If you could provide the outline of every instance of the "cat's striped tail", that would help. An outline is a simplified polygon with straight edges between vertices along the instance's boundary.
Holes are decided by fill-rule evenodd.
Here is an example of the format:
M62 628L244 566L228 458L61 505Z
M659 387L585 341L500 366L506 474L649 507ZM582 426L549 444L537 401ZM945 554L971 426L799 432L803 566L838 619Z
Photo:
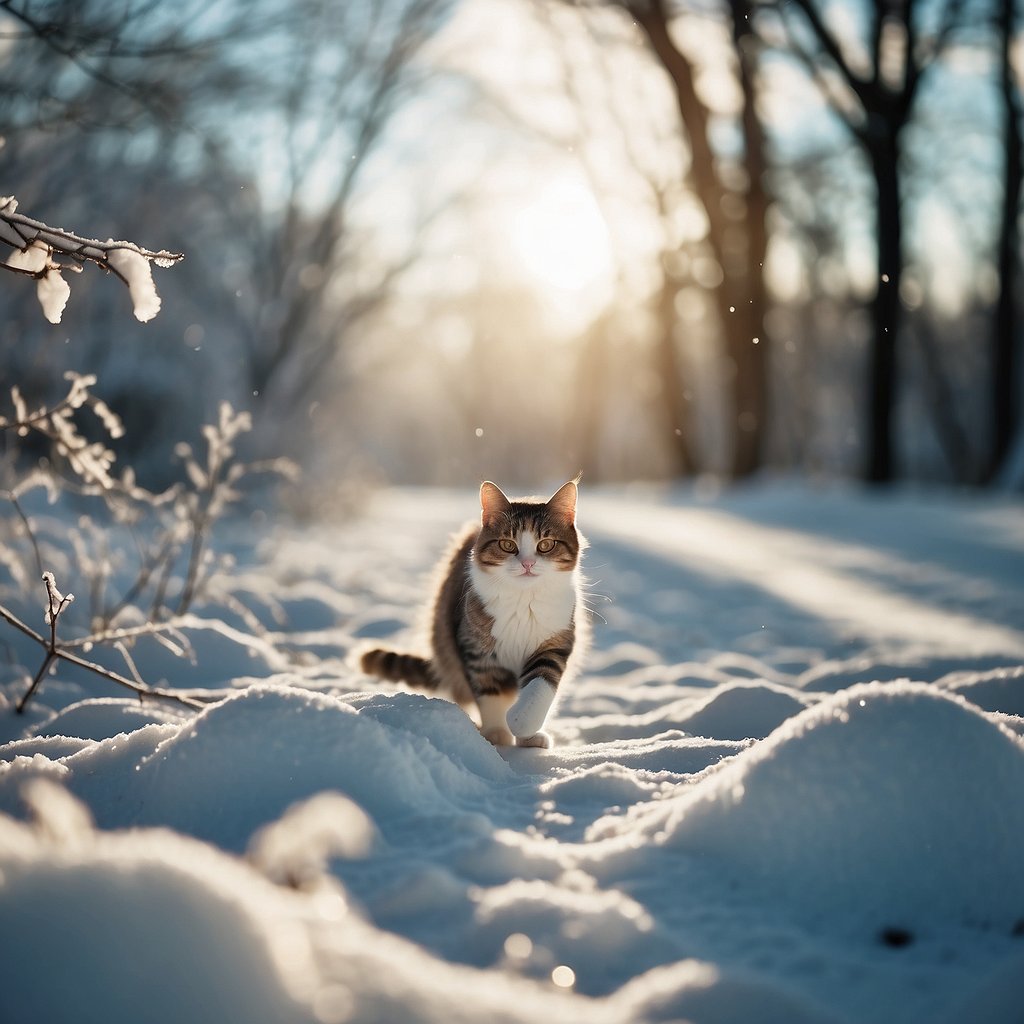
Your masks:
M364 673L377 676L386 680L396 682L403 682L412 688L428 690L437 689L438 684L431 671L431 664L427 659L414 655L382 649L371 649L361 654L360 667Z

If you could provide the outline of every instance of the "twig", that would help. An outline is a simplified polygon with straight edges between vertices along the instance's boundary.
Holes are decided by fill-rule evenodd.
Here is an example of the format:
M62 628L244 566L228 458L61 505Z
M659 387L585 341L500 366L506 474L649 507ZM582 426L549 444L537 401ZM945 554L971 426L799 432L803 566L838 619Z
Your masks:
M187 707L199 709L205 706L203 701L171 691L142 684L87 660L75 654L57 642L57 619L73 597L59 595L52 574L46 572L43 577L46 584L48 598L50 634L48 638L38 633L23 622L6 608L0 604L0 616L12 626L41 646L45 652L44 659L27 691L17 703L15 709L17 713L22 713L42 680L55 662L62 660L91 672L117 684L128 688L142 697L155 697L174 701Z
M121 480L111 476L105 463L95 470L83 463L71 467L85 486L61 478L60 485L69 490L99 498L116 514L115 498L138 510L147 508L159 515L166 502L171 502L171 522L163 522L149 551L140 545L140 565L134 582L110 608L102 608L108 582L109 542L103 534L86 531L87 537L103 556L93 561L83 540L80 550L73 530L77 561L85 570L94 595L89 634L57 643L57 620L70 600L59 593L51 573L41 571L45 562L42 546L24 509L18 504L16 491L8 496L26 528L39 571L47 585L49 638L36 632L1 605L0 617L44 649L43 662L16 708L22 712L47 674L59 659L79 666L140 695L164 698L195 709L208 703L199 697L147 686L127 649L135 639L146 636L195 664L195 653L182 628L227 628L216 620L198 620L187 614L211 582L210 533L225 508L240 499L235 485L250 473L272 471L289 476L288 464L282 459L246 464L235 462L235 438L250 427L249 415L235 412L225 403L221 408L218 422L203 429L207 444L205 465L197 461L189 445L180 446L193 489L172 488L163 495L153 495L135 485L134 476L126 471ZM0 427L12 427L19 436L31 429L67 446L78 440L70 414L88 404L109 431L120 423L89 391L93 377L74 377L68 396L54 409L29 410L17 389L12 389L14 418L0 418ZM113 645L124 659L130 678L81 657L95 644ZM114 620L152 587L152 604L146 622L114 626ZM188 555L184 580L173 576L179 557ZM225 634L234 642L250 645L255 637ZM246 619L242 605L243 619L261 636L258 621Z
M83 237L63 229L55 229L40 221L17 212L17 201L9 196L0 200L0 220L6 222L19 237L17 247L22 249L37 240L50 249L79 263L90 261L115 274L127 283L126 277L109 263L109 254L118 250L132 251L164 268L184 259L184 254L165 250L153 251L128 241L101 241L97 239ZM40 272L29 272L31 276L39 276ZM15 245L13 238L8 244Z
M11 491L0 492L0 496L11 502L24 526L28 538L33 550L36 566L41 577L44 572L40 550L35 532L28 517L20 503L15 492Z
M63 649L67 650L87 648L96 644L113 643L118 643L147 636L154 636L158 633L176 630L185 622L191 621L180 617L159 622L148 622L135 626L116 628L105 628L87 636L64 642Z
M59 616L66 606L74 599L72 594L62 595L57 591L53 574L45 571L42 575L47 591L48 603L47 620L50 626L50 637L48 641L27 627L22 631L33 636L45 649L46 655L28 690L16 706L16 710L21 713L34 692L57 659L56 630Z
M108 631L112 623L122 611L130 605L145 589L159 567L173 561L175 537L169 530L162 539L159 549L154 553L139 552L142 560L137 576L132 584L111 607L105 609L101 619L104 632Z

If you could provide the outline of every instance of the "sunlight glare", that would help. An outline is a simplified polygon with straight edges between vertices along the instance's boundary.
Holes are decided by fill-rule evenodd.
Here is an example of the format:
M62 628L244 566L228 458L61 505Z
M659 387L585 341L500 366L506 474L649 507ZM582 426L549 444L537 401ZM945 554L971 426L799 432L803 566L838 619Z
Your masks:
M547 292L562 293L550 296L558 305L566 298L591 306L594 299L585 297L582 293L593 291L605 292L610 284L613 267L608 231L593 193L581 176L565 172L546 183L532 200L512 213L511 248L529 276Z

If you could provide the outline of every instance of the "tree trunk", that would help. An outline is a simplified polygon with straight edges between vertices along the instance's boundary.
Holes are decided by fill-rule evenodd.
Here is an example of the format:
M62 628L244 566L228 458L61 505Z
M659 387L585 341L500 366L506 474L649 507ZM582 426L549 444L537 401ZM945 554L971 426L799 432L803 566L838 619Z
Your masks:
M602 426L604 415L610 404L610 365L611 357L609 340L610 322L606 314L591 325L578 354L578 369L575 375L580 384L576 395L576 411L571 421L574 429L569 439L578 467L588 482L595 483L604 479L604 465L601 457L602 441Z
M1020 276L1020 205L1022 190L1022 103L1011 60L1011 49L1016 27L1015 0L1002 0L999 13L999 28L1001 35L1001 92L1004 104L1004 185L997 259L999 278L999 288L993 326L991 366L992 411L990 453L984 476L988 482L996 477L1012 446L1018 421L1017 394L1017 373L1018 319L1017 292Z
M872 169L877 191L877 272L876 293L871 307L872 333L869 354L869 383L866 480L873 483L887 483L894 477L894 459L893 415L896 401L897 348L901 309L899 295L902 270L902 226L899 190L897 133L893 132L874 146L871 152Z
M767 245L765 222L767 203L764 181L763 132L756 115L754 78L749 24L744 15L746 0L735 0L732 10L744 105L742 123L749 188L741 194L725 184L720 176L709 136L710 113L699 98L695 87L693 67L671 37L663 0L651 0L644 7L630 8L648 39L651 49L671 80L690 151L690 177L709 224L708 243L722 271L723 279L713 297L719 314L725 354L733 369L730 380L733 405L733 444L728 472L735 478L747 477L762 465L767 400L765 315L764 258ZM742 200L746 208L744 220L730 221L725 212L726 202L731 195ZM739 267L731 256L728 235L742 232L744 251Z
M744 314L731 333L737 368L736 394L737 406L733 476L739 478L749 476L764 464L768 421L768 382L770 343L766 322L768 299L764 267L767 253L768 237L766 221L769 204L766 184L767 166L764 130L757 113L756 66L758 42L751 28L752 8L749 0L732 0L733 39L739 70L739 81L743 98L741 119L748 184L745 195Z
M734 432L730 472L732 478L741 479L754 473L762 464L766 400L766 364L758 324L763 324L763 315L753 309L752 299L737 299L740 304L730 303L731 313L726 312L726 348L733 372L732 389L734 408ZM749 292L735 288L723 293L749 296Z
M675 304L678 285L665 273L656 311L658 335L656 339L655 366L660 382L660 405L663 422L667 430L668 446L672 460L671 471L673 476L680 477L694 473L698 470L691 438L693 418L691 404L685 393L685 375L680 356L675 330L677 316Z

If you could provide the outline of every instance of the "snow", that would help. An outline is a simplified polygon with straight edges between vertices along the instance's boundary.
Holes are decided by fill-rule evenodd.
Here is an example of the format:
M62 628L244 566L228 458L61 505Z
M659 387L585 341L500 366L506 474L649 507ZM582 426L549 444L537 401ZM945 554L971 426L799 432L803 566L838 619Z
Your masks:
M61 274L59 270L51 269L38 279L37 286L37 297L45 318L52 324L59 324L62 319L63 313L70 295L70 287Z
M47 267L49 256L49 248L41 242L35 240L23 248L19 248L22 240L18 237L16 241L10 241L9 244L19 246L10 253L5 261L7 266L32 274L40 273ZM5 234L4 241L8 241L10 236Z
M242 622L189 631L195 666L140 644L132 653L147 679L209 690L213 702L200 712L137 699L62 666L44 681L23 717L12 711L42 652L7 636L16 666L2 668L0 774L0 1021L360 1021L817 1022L1019 1022L1024 951L1024 508L1009 498L823 490L785 483L702 500L685 491L581 493L580 522L591 543L586 570L602 595L591 655L547 719L552 748L493 748L454 704L376 684L349 667L364 636L414 644L426 579L448 533L473 513L475 493L384 491L356 522L278 531L264 542L265 562L242 565L246 603L267 631L242 649Z
M15 246L4 262L9 267L37 276L37 296L46 319L53 324L60 323L70 292L70 287L56 267L47 268L50 264L50 247L37 238L21 249L23 239L6 223L0 221L0 240Z
M151 265L149 259L133 248L120 247L110 249L106 254L107 262L124 280L128 286L136 319L142 322L149 322L160 312L161 302L153 281Z
M1024 840L1024 800L1007 799L1007 794L1024 793L1024 758L1017 738L964 701L938 694L932 686L906 683L855 685L793 718L693 792L663 802L644 832L669 847L716 859L739 884L769 892L792 912L871 936L895 925L917 934L946 924L958 927L981 926L1010 934L1024 907L1024 874L1019 869ZM940 857L921 856L928 851L942 851Z

